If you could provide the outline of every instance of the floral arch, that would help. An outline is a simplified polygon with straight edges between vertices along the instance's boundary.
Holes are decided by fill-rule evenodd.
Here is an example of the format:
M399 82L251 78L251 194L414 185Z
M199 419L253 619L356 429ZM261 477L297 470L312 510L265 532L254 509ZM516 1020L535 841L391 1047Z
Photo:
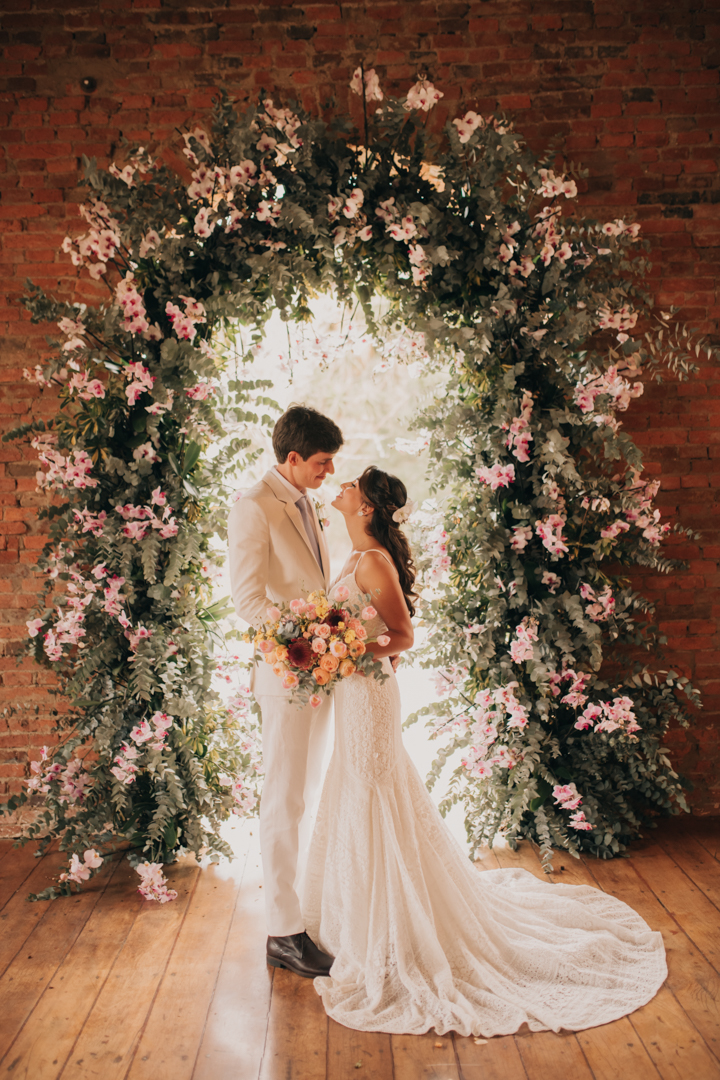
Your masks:
M681 376L691 370L686 338L674 337L668 314L655 318L640 285L646 263L636 224L584 221L575 210L576 180L537 160L506 120L467 112L434 138L426 121L441 93L421 79L402 100L384 98L374 71L357 70L351 86L364 99L364 132L340 116L329 122L264 98L240 114L226 95L217 102L210 127L184 135L189 176L128 145L126 165L102 171L86 161L85 235L64 240L64 251L109 289L107 303L95 308L56 302L34 287L27 303L34 320L52 320L63 334L53 357L26 377L59 388L61 407L52 423L32 422L5 437L30 439L43 465L38 484L54 494L48 505L49 537L38 567L46 578L36 617L27 623L34 656L56 672L65 702L58 745L34 765L26 794L7 803L8 811L40 793L44 809L26 836L58 836L73 860L50 897L86 880L119 841L129 841L148 896L168 899L159 866L185 851L229 854L217 830L229 813L254 813L258 792L257 721L246 693L225 705L212 685L218 666L210 644L221 612L210 607L206 560L211 536L222 534L234 474L253 457L247 425L266 422L268 381L230 373L225 394L216 393L225 359L212 340L238 320L259 340L271 311L302 321L311 295L325 291L360 304L375 335L404 329L423 344L424 363L450 362L447 392L417 422L427 435L440 511L418 515L429 639L424 662L438 668L442 700L423 711L444 743L433 770L435 778L451 752L463 750L446 801L464 803L473 848L503 831L511 843L526 835L539 842L547 861L553 845L612 857L653 814L685 808L682 786L661 743L670 721L687 722L677 691L696 695L684 677L651 671L616 646L651 649L659 642L649 605L621 575L632 562L670 571L659 544L668 527L652 504L657 485L642 480L641 456L617 416L663 363ZM371 298L383 294L386 314L376 317Z

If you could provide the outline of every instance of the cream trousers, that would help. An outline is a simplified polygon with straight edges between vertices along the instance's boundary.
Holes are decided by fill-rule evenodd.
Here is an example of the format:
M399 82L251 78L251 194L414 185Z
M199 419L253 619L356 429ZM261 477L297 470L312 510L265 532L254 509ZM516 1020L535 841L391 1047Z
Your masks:
M260 835L267 931L270 936L283 936L298 933L305 929L300 907L299 892L314 817L319 800L324 761L331 729L332 699L323 695L323 704L315 709L309 706L302 708L291 702L286 695L256 695L262 714L262 738L265 775L260 808Z

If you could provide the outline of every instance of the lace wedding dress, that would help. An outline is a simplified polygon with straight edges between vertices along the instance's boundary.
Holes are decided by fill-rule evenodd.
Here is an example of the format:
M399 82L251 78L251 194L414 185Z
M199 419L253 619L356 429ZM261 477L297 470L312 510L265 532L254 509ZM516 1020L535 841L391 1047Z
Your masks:
M336 740L324 786L306 869L303 908L308 934L336 958L329 977L314 980L327 1013L341 1024L357 1030L420 1034L430 1030L488 1037L516 1032L524 1022L533 1030L578 1030L607 1023L637 1009L653 997L668 974L662 940L629 906L595 888L546 883L520 868L478 872L448 831L401 742L400 697L389 660L382 661L391 678L384 682L354 676L342 682L335 692ZM355 599L360 593L353 574L341 579ZM387 629L378 621L367 628L372 638Z

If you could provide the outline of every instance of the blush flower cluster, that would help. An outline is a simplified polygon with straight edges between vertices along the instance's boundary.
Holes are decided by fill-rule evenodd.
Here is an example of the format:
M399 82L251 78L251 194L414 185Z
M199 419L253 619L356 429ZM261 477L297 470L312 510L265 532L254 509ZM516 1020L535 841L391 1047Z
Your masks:
M370 642L365 624L376 618L377 613L367 598L361 603L347 604L349 591L345 585L337 584L328 597L323 591L312 592L307 599L294 599L288 603L268 608L267 621L260 631L250 630L244 636L246 641L253 641L257 652L264 662L272 666L272 670L297 703L319 707L323 700L319 692L329 694L337 680L350 677L358 671L383 681L387 676L366 646ZM374 639L383 647L391 640L385 634Z

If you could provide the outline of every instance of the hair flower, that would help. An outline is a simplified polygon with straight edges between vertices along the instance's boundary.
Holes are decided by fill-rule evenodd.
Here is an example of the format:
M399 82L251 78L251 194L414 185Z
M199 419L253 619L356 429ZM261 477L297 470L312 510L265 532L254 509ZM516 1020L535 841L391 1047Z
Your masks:
M406 503L401 507L395 510L392 516L392 520L398 524L402 524L406 522L415 511L418 505L412 500L408 499Z

